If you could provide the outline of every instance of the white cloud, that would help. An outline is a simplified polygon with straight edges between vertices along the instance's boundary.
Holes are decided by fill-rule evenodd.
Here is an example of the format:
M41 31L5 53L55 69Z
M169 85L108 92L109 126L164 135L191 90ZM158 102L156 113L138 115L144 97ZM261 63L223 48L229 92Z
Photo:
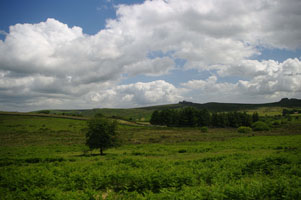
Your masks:
M209 87L211 89L212 86L216 85L217 77L215 76L211 76L206 80L191 80L186 83L182 83L182 86L187 87L193 89L204 89Z
M191 100L198 102L217 101L240 102L250 103L253 102L262 102L277 101L284 97L292 97L301 98L301 63L299 59L295 58L296 59L288 59L281 63L276 62L272 60L259 62L260 61L245 61L239 67L235 66L225 69L228 76L234 75L242 77L249 77L250 80L240 80L235 83L222 82L218 82L218 77L214 76L209 77L207 80L192 80L182 84L182 86L186 88L186 94L182 94L182 95L191 97ZM238 71L237 69L242 69Z
M280 66L278 62L273 60L265 60L261 61L255 60L242 60L236 64L232 65L224 65L223 68L219 68L218 74L223 77L228 76L235 76L243 78L250 78L262 75L272 75L278 72L279 72L280 68L279 69Z
M240 84L241 87L245 89L249 92L255 95L257 94L270 95L274 95L278 94L282 95L289 94L294 94L301 97L301 90L301 61L297 59L288 59L282 63L277 64L276 66L273 60L271 65L273 69L269 70L268 68L266 74L257 76L252 79L253 80L247 81L242 81ZM270 65L265 65L268 66Z
M237 98L238 91L236 90L237 86L237 84L230 83L224 82L217 82L218 78L215 76L211 76L207 78L209 79L203 80L193 80L189 81L186 83L182 83L182 86L187 89L182 91L184 91L183 96L187 97L189 97L185 99L190 101L197 102L209 102L207 101L216 102L222 102L226 101L230 102L233 100L235 103L235 98Z
M139 82L133 84L125 85L120 85L107 90L103 90L90 94L92 101L103 107L136 107L150 105L155 105L167 103L174 103L179 101L184 98L179 94L179 90L171 84L162 80L156 80L158 81L149 82L145 83Z
M93 35L84 34L80 27L69 27L65 24L54 19L35 24L19 24L11 26L4 41L0 40L0 99L1 105L5 108L9 100L11 107L22 104L34 106L34 102L44 101L49 98L56 105L61 105L89 107L91 102L90 95L95 94L92 98L93 102L104 101L105 105L117 106L122 105L130 107L137 105L161 103L168 103L181 97L199 99L198 95L182 91L199 90L208 93L211 99L220 97L226 100L235 96L230 94L271 95L276 98L282 95L291 95L300 96L299 82L300 74L300 61L296 59L289 59L282 63L271 60L264 61L252 60L255 55L260 54L260 49L264 47L293 50L301 47L301 12L301 2L297 0L282 1L278 0L231 0L227 1L219 0L167 0L155 0L133 5L120 5L116 7L117 18L107 21L106 28ZM126 75L130 77L142 74L148 76L159 76L172 72L176 65L176 59L181 59L186 61L183 69L216 70L217 74L206 80L194 80L183 84L184 89L180 90L180 94L175 92L176 88L169 90L173 93L165 94L172 85L160 90L158 85L169 85L165 82L154 82L124 86L118 86L118 82ZM220 82L219 77L236 76L242 81L235 83ZM150 58L148 53L160 51L164 55ZM148 88L152 83L156 85L155 94L153 88ZM229 94L224 97L217 92L224 95L226 90ZM104 90L104 95L98 92Z
M159 58L158 56L157 58L151 59L148 58L144 60L140 61L137 62L130 65L126 65L125 67L125 71L131 75L136 75L141 74L153 76L156 75L162 75L168 73L168 71L169 71L174 68L175 63L174 62L171 58L167 57Z

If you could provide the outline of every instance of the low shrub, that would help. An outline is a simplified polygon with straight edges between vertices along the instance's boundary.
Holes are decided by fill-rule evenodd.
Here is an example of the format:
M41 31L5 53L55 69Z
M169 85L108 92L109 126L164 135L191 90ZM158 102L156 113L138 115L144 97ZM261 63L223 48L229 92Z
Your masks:
M250 127L242 126L241 126L236 130L240 133L248 133L252 132L252 130Z
M206 133L208 132L208 127L204 126L200 128L201 132Z
M288 123L287 119L281 119L281 124L287 124Z
M188 151L184 149L181 149L177 152L180 153L186 153Z
M279 120L275 120L277 121L273 121L272 125L274 126L278 126L281 125L281 121Z
M258 122L255 122L252 126L253 131L268 131L270 128L269 127L266 123L261 121L256 121Z

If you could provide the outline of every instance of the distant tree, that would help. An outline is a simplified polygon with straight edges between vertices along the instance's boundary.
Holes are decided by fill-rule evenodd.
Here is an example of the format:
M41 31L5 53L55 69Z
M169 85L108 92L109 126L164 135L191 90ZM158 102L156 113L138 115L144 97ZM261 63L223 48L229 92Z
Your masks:
M180 112L179 124L180 126L193 127L197 125L197 110L195 108L191 107L187 107L183 108Z
M247 126L248 127L252 125L252 116L247 114L245 111L244 113L240 113L242 124L240 125L245 126Z
M39 112L39 113L44 114L50 114L50 111L48 110L42 110L40 111Z
M257 112L254 112L252 116L252 120L253 122L257 122L259 120L259 116Z
M212 115L211 122L212 126L214 127L218 127L218 114L217 113L213 113Z
M160 122L163 126L164 125L170 126L172 123L172 114L173 114L171 110L169 109L164 109L166 110L162 110L160 113Z
M152 113L151 117L150 122L152 125L160 125L160 112L156 110Z
M204 126L219 127L232 127L236 128L240 126L251 126L253 121L253 116L248 114L245 112L236 112L218 113L214 113L211 115L209 111L205 109L199 110L193 107L187 107L180 109L167 109L160 111L153 111L151 118L150 123L156 125L164 125L174 127L174 126L187 127L196 127L196 126L200 127ZM256 118L256 113L255 116Z
M170 126L179 126L180 114L178 110L174 109L172 110L171 111L171 121Z
M218 127L227 127L228 125L228 121L227 114L225 113L220 113L216 116L219 116L217 117L218 121Z
M93 116L99 118L104 117L104 115L103 114L99 112L100 113L97 113Z
M239 112L234 112L234 113L236 124L237 125L232 127L237 127L242 126L243 123L242 120L241 116Z
M209 111L205 109L202 110L201 109L198 113L197 111L197 125L201 127L204 126L209 126L210 124L211 117Z
M238 116L237 112L229 112L228 115L228 122L230 127L237 127L239 126L238 122L239 124Z
M282 114L284 116L285 116L291 113L289 111L288 109L283 109Z
M101 117L94 117L88 121L88 131L86 134L86 144L90 149L91 150L100 148L100 155L104 155L103 152L104 150L113 146L117 144L117 136L116 132L117 126L117 122L115 121L109 121L108 119Z

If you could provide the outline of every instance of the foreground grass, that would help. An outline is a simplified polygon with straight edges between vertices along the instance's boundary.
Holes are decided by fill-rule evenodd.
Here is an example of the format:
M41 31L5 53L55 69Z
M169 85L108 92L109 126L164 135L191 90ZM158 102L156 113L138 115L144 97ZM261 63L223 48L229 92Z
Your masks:
M84 136L86 125L84 121L65 119L47 119L39 117L0 116L0 199L301 199L301 136L298 124L292 128L278 129L271 132L264 132L242 136L232 129L212 129L207 133L202 133L197 129L154 127L148 127L120 126L119 131L124 144L120 147L107 150L105 156L100 157L97 151L89 153L85 151Z

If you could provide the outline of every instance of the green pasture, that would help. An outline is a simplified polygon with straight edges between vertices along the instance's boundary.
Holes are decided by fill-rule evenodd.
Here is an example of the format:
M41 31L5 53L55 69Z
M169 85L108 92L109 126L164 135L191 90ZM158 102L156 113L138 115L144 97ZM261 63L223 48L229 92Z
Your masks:
M260 108L246 110L248 114L254 114L252 113L256 112L261 116L269 116L282 115L282 110L285 108L281 107L258 107Z
M282 125L272 127L271 131L242 134L233 129L211 129L206 133L202 133L199 128L176 128L126 125L119 125L120 146L105 151L106 156L100 156L97 150L90 152L85 146L86 122L80 120L26 116L14 116L0 115L0 199L167 199L301 199L301 123L297 120L293 120Z

